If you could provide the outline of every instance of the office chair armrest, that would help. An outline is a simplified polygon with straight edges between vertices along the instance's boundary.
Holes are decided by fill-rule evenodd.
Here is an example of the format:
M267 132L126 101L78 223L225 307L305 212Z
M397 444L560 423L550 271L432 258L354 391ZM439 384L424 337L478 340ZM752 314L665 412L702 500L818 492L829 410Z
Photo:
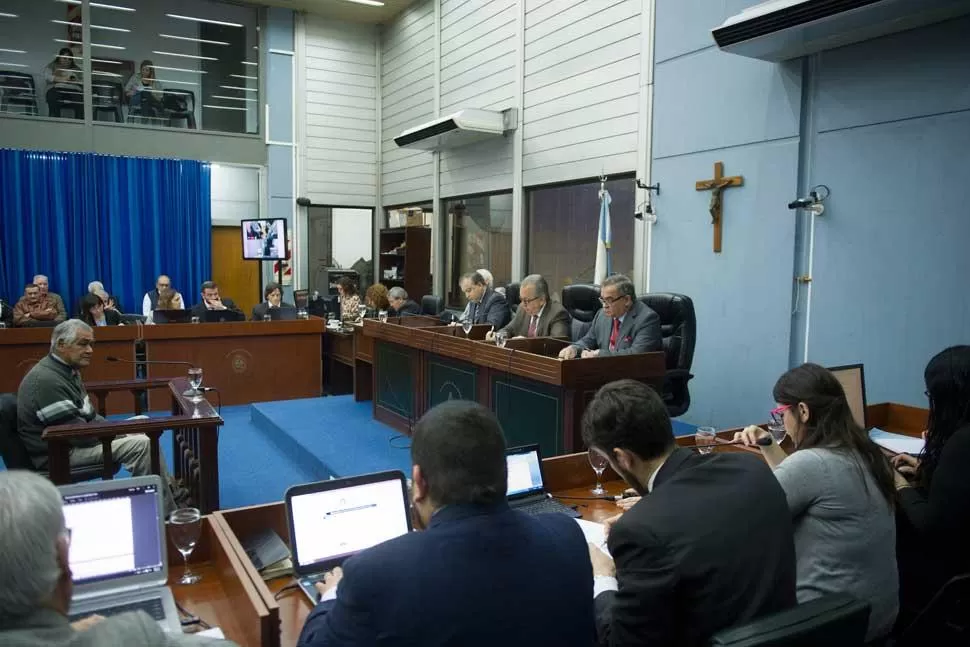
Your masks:
M688 370L684 369L668 369L665 373L665 379L672 380L683 380L685 383L694 377Z

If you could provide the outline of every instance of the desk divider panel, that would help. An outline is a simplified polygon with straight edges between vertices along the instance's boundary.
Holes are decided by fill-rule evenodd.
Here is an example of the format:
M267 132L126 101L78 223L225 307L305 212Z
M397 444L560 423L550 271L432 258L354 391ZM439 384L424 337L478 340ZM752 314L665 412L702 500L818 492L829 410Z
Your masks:
M514 447L538 442L543 456L551 457L561 454L565 451L562 432L563 420L563 402L560 389L545 384L491 371L491 408L498 418L504 432L507 446Z

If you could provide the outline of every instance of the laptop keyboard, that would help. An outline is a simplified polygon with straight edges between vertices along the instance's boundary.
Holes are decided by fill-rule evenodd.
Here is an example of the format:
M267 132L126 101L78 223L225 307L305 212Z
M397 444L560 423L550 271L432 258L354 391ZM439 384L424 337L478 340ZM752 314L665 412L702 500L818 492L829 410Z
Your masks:
M69 618L72 622L81 618L95 614L107 617L123 613L130 612L142 611L146 613L156 621L164 620L165 616L161 598L153 598L147 600L131 603L126 603L98 609L89 613L71 615Z
M581 517L580 513L556 500L549 498L545 498L515 506L515 509L530 514L536 514L556 512L563 513L575 518Z

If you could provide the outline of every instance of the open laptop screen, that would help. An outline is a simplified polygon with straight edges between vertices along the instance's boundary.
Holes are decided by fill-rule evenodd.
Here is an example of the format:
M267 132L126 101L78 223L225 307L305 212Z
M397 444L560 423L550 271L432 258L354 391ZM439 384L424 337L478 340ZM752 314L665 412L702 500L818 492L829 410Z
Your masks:
M538 444L508 449L506 455L508 476L507 483L507 497L511 499L544 492L544 486L541 468L541 459Z
M832 367L828 369L842 385L844 392L855 422L863 429L868 429L866 418L866 400L863 364L856 364L846 366Z
M71 533L70 564L74 584L89 584L129 576L160 572L163 568L162 542L159 533L160 498L157 485L153 484L118 488L117 483L108 482L102 490L63 495L65 522Z
M292 532L294 565L299 570L317 564L329 564L410 531L410 510L402 490L403 477L399 472L397 477L366 483L348 485L344 487L329 487L325 481L320 491L303 491L288 496Z

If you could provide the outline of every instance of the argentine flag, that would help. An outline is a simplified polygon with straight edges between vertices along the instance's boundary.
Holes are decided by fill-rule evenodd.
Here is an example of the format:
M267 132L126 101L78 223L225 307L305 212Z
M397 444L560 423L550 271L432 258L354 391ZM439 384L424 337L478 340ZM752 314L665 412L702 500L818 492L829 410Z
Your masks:
M613 273L612 264L612 235L609 206L611 202L611 196L604 188L600 193L601 204L594 275L594 284L601 285L604 279Z

